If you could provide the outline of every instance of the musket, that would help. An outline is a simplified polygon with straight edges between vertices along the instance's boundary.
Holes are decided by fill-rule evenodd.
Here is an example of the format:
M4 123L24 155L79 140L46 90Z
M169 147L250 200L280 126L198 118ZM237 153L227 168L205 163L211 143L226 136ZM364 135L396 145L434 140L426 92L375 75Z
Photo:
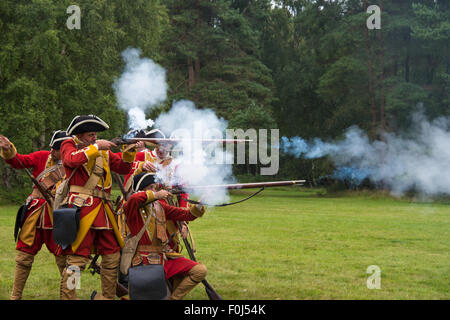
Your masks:
M120 146L126 145L123 151L128 151L134 148L137 142L142 141L150 145L151 146L155 147L159 144L164 142L168 144L174 144L183 142L187 142L192 143L192 142L215 143L238 143L253 142L253 139L190 139L168 138L143 138L135 137L131 138L117 137L107 141L113 142L115 145ZM82 149L90 145L91 143L84 142L77 145L77 149Z
M193 138L195 139L177 138L141 138L137 137L129 138L117 137L110 140L108 140L112 142L118 146L127 145L127 147L122 151L127 151L130 149L134 148L135 144L140 141L144 142L148 145L155 147L159 144L163 143L167 144L174 145L178 143L193 143L195 142L212 144L210 143L220 143L224 144L253 142L253 139L199 139Z
M18 157L16 157L17 160L22 167L25 171L32 181L33 183L39 191L50 206L53 206L53 201L54 197L51 193L49 189L44 188L24 165Z
M123 196L125 197L126 192L124 188L123 182L119 174L118 173L114 173L114 178L116 182L119 186L120 189Z
M221 297L208 282L205 278L204 280L201 281L205 288L205 290L210 300L223 300ZM194 252L188 240L181 236L185 245L187 251L191 260L195 262L196 262L196 258L195 257ZM181 225L179 221L176 221L176 222L178 226L179 230L181 230Z
M125 224L125 216L123 212L120 212L120 210L123 206L125 200L126 202L131 194L131 191L129 192L126 191L121 177L118 173L114 173L114 175L113 176L121 191L122 195L119 195L116 202L116 207L115 211L116 215L120 221L124 226ZM125 237L127 232L126 233L126 228L122 231L122 236Z
M134 143L140 141L147 141L155 144L164 142L167 143L172 143L172 144L180 142L192 142L215 143L238 143L253 142L253 140L251 139L220 139L216 138L206 139L191 138L193 139L181 138L143 138L136 137L132 138L129 138L123 139L125 143ZM117 139L116 137L112 140Z
M253 142L253 139L189 139L167 138L129 138L117 137L107 141L113 142L115 145L120 146L127 145L122 151L128 151L134 148L137 142L142 141L151 146L155 147L159 144L165 142L165 143L174 145L175 144L185 142L190 143L194 142L213 143L226 143L224 144L233 143L238 143ZM77 149L82 149L88 146L93 143L84 142L77 145Z
M148 142L155 145L162 143L175 144L179 142L192 142L215 143L238 143L253 142L253 139L232 139L210 138L205 139L203 138L187 138L183 137L179 138L178 137L168 138L152 137L144 130L133 130L128 133L122 136L120 136L111 140L113 142L117 145L127 144L131 144L140 141Z
M194 190L206 190L219 188L223 188L228 190L239 189L261 188L270 187L288 186L297 185L302 185L307 180L291 180L287 181L272 181L268 182L246 183L229 184L217 185L204 185L190 186L186 188L191 191ZM170 192L173 194L177 194L186 193L186 191L182 186L178 186L168 190Z
M129 194L125 189L124 185L121 178L119 174L115 173L114 174L113 176L115 180L119 187L123 197L123 199L128 200L129 196Z

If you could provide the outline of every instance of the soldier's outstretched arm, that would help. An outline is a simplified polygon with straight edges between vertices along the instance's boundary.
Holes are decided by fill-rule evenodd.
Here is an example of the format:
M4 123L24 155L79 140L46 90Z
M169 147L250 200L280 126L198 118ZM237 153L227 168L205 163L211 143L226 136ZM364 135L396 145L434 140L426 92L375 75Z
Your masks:
M10 166L16 169L31 168L35 168L36 164L45 160L48 156L49 151L38 151L25 155L17 153L16 147L14 145L9 139L4 136L0 134L0 157L4 159Z
M127 174L131 171L134 160L135 160L136 152L134 149L128 151L120 153L114 153L110 151L109 150L110 166L111 170L117 173L122 174Z
M166 218L171 220L186 221L191 221L203 216L206 210L204 206L200 205L190 205L189 208L182 208L169 205L163 202L160 202L166 214Z
M0 148L7 149L9 149L11 147L11 143L8 138L7 138L1 134L0 135Z
M86 163L90 159L95 159L101 155L98 148L92 144L83 148L78 149L75 143L72 139L68 139L61 144L61 155L64 165L73 168L79 167Z

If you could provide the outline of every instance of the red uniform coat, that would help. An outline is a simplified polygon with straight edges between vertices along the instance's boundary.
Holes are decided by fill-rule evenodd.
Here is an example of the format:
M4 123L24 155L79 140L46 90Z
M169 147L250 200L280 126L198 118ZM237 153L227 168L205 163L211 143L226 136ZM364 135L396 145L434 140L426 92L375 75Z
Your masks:
M84 186L92 173L95 162L99 156L103 156L103 177L98 182L96 187L99 191L103 190L106 194L110 195L112 185L111 170L124 175L130 172L135 155L135 152L124 152L123 155L103 150L99 151L93 144L79 150L76 145L81 143L77 138L73 138L64 141L61 146L61 154L67 177L69 177L74 169L78 168L70 181L70 186ZM85 203L80 212L80 227L76 239L72 245L72 252L77 254L77 250L88 233L89 229L113 230L116 239L121 248L123 245L123 241L117 226L111 205L108 201L94 196L90 196ZM77 193L69 192L69 206L72 205L76 197Z
M124 186L127 191L131 187L132 181L128 181L136 175L143 172L142 166L145 161L149 161L153 163L157 163L162 164L165 168L165 166L169 165L173 158L168 158L164 160L160 159L153 151L146 149L145 151L139 152L136 155L135 161L133 164L132 170L130 172L125 178ZM189 198L189 194L183 193L178 195L177 200L178 198L178 206L186 208L189 206L188 202L185 200ZM176 166L175 169L176 172Z
M135 160L130 171L125 177L124 185L126 185L129 179L133 177L135 172L141 166L144 161L149 160L150 157L152 157L152 152L146 149L147 150L143 151L136 153L136 155Z
M31 200L27 207L26 218L20 232L16 249L24 251L35 255L40 249L44 242L51 253L56 253L57 246L54 242L52 237L53 221L53 216L51 207L41 195ZM12 144L10 153L1 155L10 166L16 169L23 169L23 166L32 171L32 175L36 178L47 168L56 164L52 159L49 151L37 151L27 155L18 154L13 144ZM41 232L36 232L36 229L49 230L42 235ZM33 193L36 193L37 187L33 185Z
M142 192L134 193L126 203L124 207L124 213L127 219L127 223L132 236L135 236L141 229L144 226L145 220L144 216L140 213L140 207L155 200L152 191ZM170 206L165 201L158 201L163 209L166 220L191 221L203 215L204 209L201 212L197 207L193 206L189 208L182 208ZM169 259L163 262L166 276L166 280L177 274L186 273L197 263L178 254L175 254L175 258L171 258L171 256L167 255ZM155 228L150 221L149 225L140 240L138 245L152 245L152 240L150 236L151 230ZM145 260L143 260L144 265L149 263Z

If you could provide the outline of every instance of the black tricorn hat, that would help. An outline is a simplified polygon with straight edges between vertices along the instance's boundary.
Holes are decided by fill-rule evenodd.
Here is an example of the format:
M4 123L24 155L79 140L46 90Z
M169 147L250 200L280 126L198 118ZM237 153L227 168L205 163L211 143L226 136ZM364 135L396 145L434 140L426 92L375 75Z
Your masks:
M166 138L165 134L162 131L158 129L154 129L147 132L146 131L145 138Z
M63 141L72 138L66 134L66 131L56 130L53 134L49 144L50 147L56 150L60 150L61 145Z
M110 127L104 121L97 116L93 115L79 115L74 118L67 129L67 135L74 135L87 132L98 132L107 130Z
M152 184L156 183L155 174L153 173L148 172L144 172L134 176L133 181L133 191L137 192L138 191L142 190L146 187Z

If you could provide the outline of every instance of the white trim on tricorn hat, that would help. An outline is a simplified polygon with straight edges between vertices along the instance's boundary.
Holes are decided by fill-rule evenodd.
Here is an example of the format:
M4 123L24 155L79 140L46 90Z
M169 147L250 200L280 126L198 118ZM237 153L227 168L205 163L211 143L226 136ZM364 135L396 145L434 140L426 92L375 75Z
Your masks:
M107 130L109 128L108 124L101 119L97 116L93 115L79 115L74 118L67 129L67 135L75 135L80 133L89 132L98 132Z
M136 192L140 190L142 184L142 189L143 189L149 185L156 183L156 175L153 173L147 172L143 172L133 177L133 182L132 186L134 191Z
M146 133L146 138L166 138L166 135L159 129L153 129L147 132Z
M68 136L66 132L61 130L56 130L58 131L55 131L50 140L49 146L57 150L59 149L62 142L63 141L71 138L72 137Z

